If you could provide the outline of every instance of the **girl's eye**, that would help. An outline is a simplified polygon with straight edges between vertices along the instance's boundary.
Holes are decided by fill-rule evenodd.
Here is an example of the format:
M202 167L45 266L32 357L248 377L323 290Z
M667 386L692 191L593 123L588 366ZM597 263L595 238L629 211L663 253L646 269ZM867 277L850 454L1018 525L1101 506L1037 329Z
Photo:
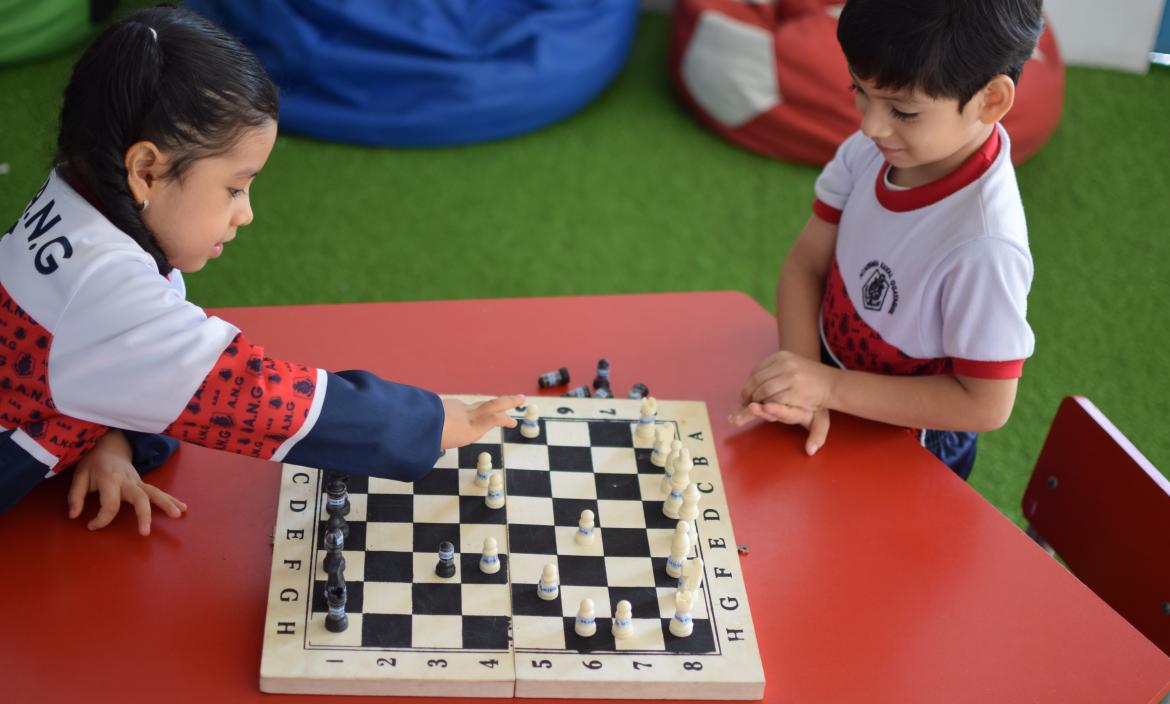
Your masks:
M918 113L909 113L901 111L895 108L891 108L891 113L894 118L900 120L910 120L918 116Z
M229 193L232 199L237 198L245 193L244 189L229 188Z

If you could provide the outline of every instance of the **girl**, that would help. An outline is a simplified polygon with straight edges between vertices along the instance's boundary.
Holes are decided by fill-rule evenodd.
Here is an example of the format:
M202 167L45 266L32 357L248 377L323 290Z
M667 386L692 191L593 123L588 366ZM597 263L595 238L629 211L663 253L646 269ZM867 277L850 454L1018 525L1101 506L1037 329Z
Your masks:
M151 502L176 518L187 506L141 481L136 473L164 462L180 440L260 458L410 481L428 471L441 450L471 443L492 427L517 425L505 411L523 402L523 396L506 396L475 405L440 400L433 392L386 381L364 371L331 372L269 357L237 328L186 301L182 274L198 271L253 220L247 191L271 152L277 132L277 91L254 56L235 39L198 15L174 7L157 7L138 12L101 33L77 63L64 95L55 168L0 245L0 514L40 481L90 456L78 467L69 496L69 517L79 516L86 493L98 491L102 509L89 528L107 525L124 500L135 505L141 534L148 534Z

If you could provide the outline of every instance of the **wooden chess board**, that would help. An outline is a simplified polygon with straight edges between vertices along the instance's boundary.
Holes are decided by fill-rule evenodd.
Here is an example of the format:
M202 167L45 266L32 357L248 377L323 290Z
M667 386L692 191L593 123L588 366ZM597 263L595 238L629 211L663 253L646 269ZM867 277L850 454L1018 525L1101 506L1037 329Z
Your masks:
M325 630L323 538L327 518L322 471L289 465L283 468L261 668L261 687L265 692L491 697L553 697L649 699L761 699L764 676L705 403L659 400L656 425L666 425L694 456L692 478L702 495L699 516L693 521L691 558L702 557L705 575L693 611L694 634L680 639L669 632L677 583L664 569L677 521L663 516L662 469L650 463L652 441L637 437L638 400L533 398L541 407L540 436L528 440L516 429L494 430L478 442L442 455L432 471L413 484L354 475L349 479L349 534L345 545L348 628L339 634ZM507 502L503 509L488 509L474 479L477 456L487 451L505 475ZM611 633L613 607L623 598L633 605L634 636L616 641ZM586 596L595 602L597 633L589 638L578 637L573 628L579 602ZM557 563L562 583L557 600L539 600L536 587L544 564ZM457 574L446 580L435 575L438 544L446 539L456 546ZM490 535L498 542L502 570L490 576L477 568L484 539ZM581 510L588 508L596 514L597 534L592 546L574 542Z

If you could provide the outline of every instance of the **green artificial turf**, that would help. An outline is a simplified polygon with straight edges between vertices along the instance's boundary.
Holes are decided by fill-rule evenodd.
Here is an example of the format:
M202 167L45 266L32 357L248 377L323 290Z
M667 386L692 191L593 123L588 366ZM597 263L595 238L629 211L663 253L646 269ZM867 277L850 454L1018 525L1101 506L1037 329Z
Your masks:
M817 169L772 161L730 146L703 129L680 108L666 81L667 18L645 15L628 65L604 94L580 114L536 133L480 146L427 150L368 149L283 134L252 192L256 222L228 247L229 254L188 279L190 299L205 306L222 306L729 289L743 290L771 310L777 266L807 216ZM1072 67L1067 74L1067 100L1062 123L1047 146L1018 171L1036 267L1029 317L1037 336L1037 352L1026 366L1015 411L1008 427L983 437L972 484L1006 514L1020 523L1019 499L1058 403L1065 394L1086 394L1163 472L1170 468L1170 377L1165 371L1170 275L1170 70L1156 69L1146 77ZM52 151L60 93L80 48L54 58L0 71L0 159L12 169L0 178L0 219L13 219L44 177Z

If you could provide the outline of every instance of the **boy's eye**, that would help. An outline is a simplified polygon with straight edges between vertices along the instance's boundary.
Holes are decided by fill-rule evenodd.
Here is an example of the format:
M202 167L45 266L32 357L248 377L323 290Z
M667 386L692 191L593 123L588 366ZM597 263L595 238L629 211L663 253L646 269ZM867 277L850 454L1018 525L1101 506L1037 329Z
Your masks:
M895 108L891 108L891 113L894 118L900 120L910 120L918 116L918 113L910 113L901 111Z
M245 193L244 189L229 188L229 193L232 199L236 198Z

